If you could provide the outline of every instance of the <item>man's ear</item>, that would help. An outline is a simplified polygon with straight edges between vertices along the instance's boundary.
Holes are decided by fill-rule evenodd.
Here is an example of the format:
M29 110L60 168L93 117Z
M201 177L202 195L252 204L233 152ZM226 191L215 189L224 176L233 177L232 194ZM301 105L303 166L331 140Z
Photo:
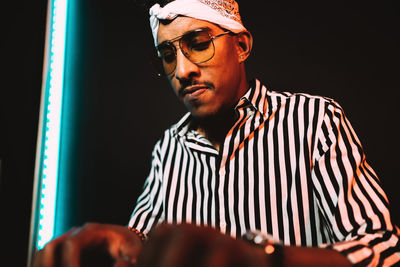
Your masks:
M251 52L253 43L253 38L249 31L244 31L237 34L238 48L238 52L239 62L241 63L245 61L249 56Z

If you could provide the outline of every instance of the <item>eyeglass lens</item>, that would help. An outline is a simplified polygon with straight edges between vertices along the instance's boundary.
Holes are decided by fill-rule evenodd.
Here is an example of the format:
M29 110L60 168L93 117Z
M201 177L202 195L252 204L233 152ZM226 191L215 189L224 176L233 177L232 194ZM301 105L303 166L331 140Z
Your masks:
M203 30L204 31L196 31L190 32L182 36L179 40L179 47L184 55L193 63L202 63L207 61L211 59L214 55L215 50L213 42L211 37L208 32ZM171 74L175 70L176 66L176 55L177 53L175 45L171 42L165 42L158 46L158 53L160 54L164 70L167 75Z

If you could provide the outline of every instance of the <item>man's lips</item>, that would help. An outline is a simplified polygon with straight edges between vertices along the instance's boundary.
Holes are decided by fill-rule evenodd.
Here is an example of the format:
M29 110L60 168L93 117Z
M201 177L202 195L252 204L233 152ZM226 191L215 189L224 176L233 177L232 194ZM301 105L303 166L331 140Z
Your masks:
M206 90L210 89L209 86L205 85L197 84L198 85L193 85L185 87L182 91L182 95L185 97L192 98L197 97L204 93Z

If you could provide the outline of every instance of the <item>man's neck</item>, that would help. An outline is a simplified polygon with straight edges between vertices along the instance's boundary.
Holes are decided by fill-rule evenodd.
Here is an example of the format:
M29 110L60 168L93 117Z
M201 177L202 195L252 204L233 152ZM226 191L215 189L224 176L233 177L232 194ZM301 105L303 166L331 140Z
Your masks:
M206 118L193 118L192 124L192 128L196 130L210 141L214 148L216 148L219 152L219 146L223 143L228 132L232 127L235 123L236 117L235 107L240 98L246 93L249 87L249 84L244 74L242 79L241 79L238 93L235 104L231 107L225 110L221 111L214 115Z
M209 140L215 149L216 148L219 152L219 147L224 141L227 134L234 124L235 120L235 112L234 107L228 111L219 113L218 115L202 119L193 118L193 122L192 126L194 130L201 134Z

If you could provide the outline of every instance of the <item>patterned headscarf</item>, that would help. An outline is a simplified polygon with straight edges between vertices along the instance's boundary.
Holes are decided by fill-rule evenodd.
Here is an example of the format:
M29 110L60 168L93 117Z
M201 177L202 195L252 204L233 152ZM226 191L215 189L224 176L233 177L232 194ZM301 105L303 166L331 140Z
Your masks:
M233 32L238 33L246 30L242 23L237 2L234 0L175 0L162 7L158 4L156 4L151 7L149 12L150 16L150 25L152 30L155 46L158 45L157 36L159 25L159 20L171 20L180 15L210 22L216 24Z

